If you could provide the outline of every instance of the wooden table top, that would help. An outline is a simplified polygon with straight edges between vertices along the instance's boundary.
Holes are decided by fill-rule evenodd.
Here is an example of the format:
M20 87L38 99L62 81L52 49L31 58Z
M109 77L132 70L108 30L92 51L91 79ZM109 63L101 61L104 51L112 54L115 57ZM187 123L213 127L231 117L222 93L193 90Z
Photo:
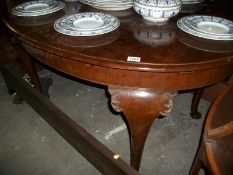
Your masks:
M102 84L149 88L154 87L161 89L189 89L207 85L218 81L231 74L233 69L233 41L217 41L195 37L180 30L177 26L176 22L180 17L192 14L200 14L217 16L232 20L231 9L232 5L230 6L226 3L222 3L218 2L207 2L199 6L202 10L194 12L182 13L172 18L165 25L154 25L145 21L131 9L119 12L103 11L91 8L81 3L76 3L78 9L80 8L79 12L95 11L96 12L104 12L112 14L120 19L120 27L116 30L110 33L97 36L85 37L69 36L56 32L53 26L54 22L62 16L72 14L69 4L62 10L53 14L36 17L20 17L7 14L3 17L8 28L16 38L31 47L39 49L36 53L30 53L41 61L57 69L77 77ZM65 64L70 61L81 65L90 66L102 76L112 72L114 78L94 78L91 76L77 75L80 73L70 71L71 68L63 68L56 63L49 62L45 59L39 56L39 52L45 52L44 56L52 55L61 59ZM171 73L191 75L194 71L196 78L205 74L195 74L205 70L212 70L214 76L217 69L225 69L226 66L227 72L224 76L220 74L217 79L212 78L210 81L203 80L197 83L191 83L187 80L191 77L185 76L177 77L177 80L181 82L178 86L175 81L168 85L166 81L172 81ZM140 57L142 62L127 62L128 56ZM134 78L140 76L144 77L143 82L139 82ZM162 73L163 76L157 81L150 81ZM116 83L114 70L119 78ZM162 82L161 78L165 79Z

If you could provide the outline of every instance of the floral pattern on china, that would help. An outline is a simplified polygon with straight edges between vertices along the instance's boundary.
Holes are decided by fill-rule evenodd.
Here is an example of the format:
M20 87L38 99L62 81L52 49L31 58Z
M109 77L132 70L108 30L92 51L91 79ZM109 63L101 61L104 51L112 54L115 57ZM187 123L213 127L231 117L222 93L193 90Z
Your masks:
M10 11L13 15L20 16L26 16L30 17L31 16L38 16L45 15L56 12L60 10L65 7L65 3L61 1L57 0L36 0L32 1L29 1L18 5L12 8Z
M115 17L109 14L104 13L86 12L84 13L79 13L68 16L63 17L57 20L54 24L54 29L58 32L66 35L77 36L93 36L108 33L118 28L120 24L120 21Z
M148 21L156 23L160 22L164 22L168 20L169 18L178 14L181 8L181 0L134 0L133 8L138 14L142 15L143 18Z
M229 20L219 17L212 16L198 15L190 15L192 16L187 16L180 18L177 22L178 27L185 32L190 34L196 36L208 39L217 40L233 40L233 21Z
M125 10L131 8L133 3L133 0L113 0L115 1L109 0L81 0L79 1L90 6L97 9L112 11L116 11Z

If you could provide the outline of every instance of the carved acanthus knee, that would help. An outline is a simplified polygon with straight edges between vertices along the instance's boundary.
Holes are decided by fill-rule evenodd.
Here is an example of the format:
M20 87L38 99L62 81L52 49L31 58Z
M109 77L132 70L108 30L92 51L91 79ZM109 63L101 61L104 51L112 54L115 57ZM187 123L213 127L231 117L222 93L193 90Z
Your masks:
M150 89L135 89L131 88L115 87L109 87L109 89L108 90L111 96L111 104L114 110L118 112L125 112L125 110L132 109L136 110L140 113L156 114L163 115L167 115L172 110L173 106L173 100L177 93L173 91L165 91L167 92Z

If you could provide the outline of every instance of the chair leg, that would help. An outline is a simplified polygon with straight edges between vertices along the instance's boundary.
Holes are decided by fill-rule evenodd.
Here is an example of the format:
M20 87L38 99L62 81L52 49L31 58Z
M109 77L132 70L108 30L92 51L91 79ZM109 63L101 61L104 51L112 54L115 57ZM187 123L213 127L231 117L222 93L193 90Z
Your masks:
M197 89L194 93L192 100L191 108L191 112L190 114L193 119L199 119L201 118L201 114L198 110L198 106L203 92L204 90L204 88L199 88L201 89Z
M200 170L203 165L203 163L202 159L204 155L203 146L203 142L202 142L198 149L198 151L192 164L192 166L190 170L189 175L198 175Z

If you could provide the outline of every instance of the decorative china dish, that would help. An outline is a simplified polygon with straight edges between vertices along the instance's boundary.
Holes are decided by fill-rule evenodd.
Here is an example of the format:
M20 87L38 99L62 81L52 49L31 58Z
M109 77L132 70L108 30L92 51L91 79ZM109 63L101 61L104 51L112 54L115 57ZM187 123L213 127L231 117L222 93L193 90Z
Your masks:
M35 1L31 1L20 4L12 8L10 12L13 14L17 16L37 16L49 14L60 10L66 5L61 1L53 0L37 0Z
M229 20L224 19L219 17L209 16L189 16L184 19L184 22L195 30L197 30L201 32L209 34L226 35L232 35L233 33L233 22Z
M217 40L233 40L233 22L229 20L223 18L211 16L205 16L197 15L195 16L187 16L180 19L177 22L178 27L185 32L196 36L208 39Z
M134 0L133 7L136 12L141 15L146 20L155 23L161 23L166 22L169 18L178 14L181 8L181 0L165 0L167 1L161 0Z
M89 12L91 13L80 13L64 17L57 20L54 24L54 26L55 30L61 33L66 35L77 36L91 36L98 35L110 32L118 28L120 24L119 20L115 17L109 14L101 13L95 13Z
M133 3L133 0L117 0L113 1L109 0L80 0L80 2L81 2L88 5L98 9L107 10L113 11L124 10L131 8Z

